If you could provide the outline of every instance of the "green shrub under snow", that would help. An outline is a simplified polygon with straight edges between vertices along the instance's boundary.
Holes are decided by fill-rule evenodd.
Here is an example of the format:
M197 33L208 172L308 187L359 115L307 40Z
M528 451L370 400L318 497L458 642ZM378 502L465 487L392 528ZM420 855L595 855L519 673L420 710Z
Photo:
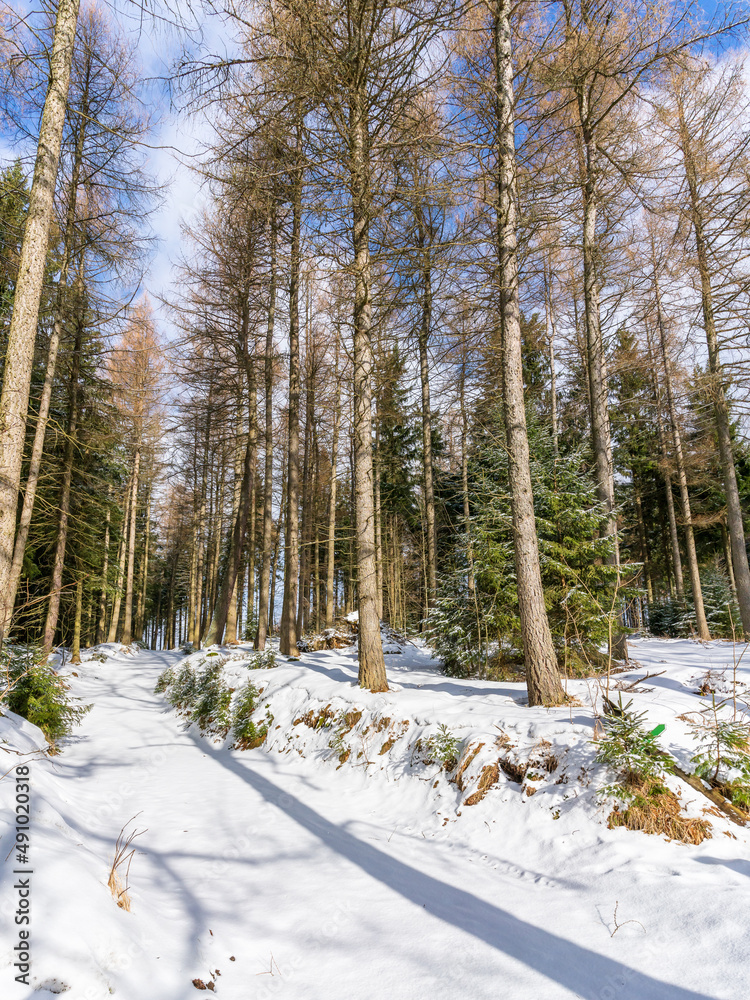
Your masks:
M225 685L222 676L222 667L220 663L208 665L197 677L195 684L195 698L190 713L190 721L195 722L201 731L213 731L225 736L231 725L230 707L232 691Z
M738 717L736 710L730 714L729 700L718 701L713 694L711 704L704 704L702 711L695 716L689 724L693 738L698 742L698 752L691 758L695 766L695 773L715 786L719 786L725 795L738 807L750 812L750 725L744 717Z
M77 725L89 708L70 696L65 681L47 663L41 651L34 647L5 644L0 652L0 697L7 708L40 728L49 742L53 746Z
M257 700L260 693L252 683L248 683L236 695L232 712L232 731L235 747L239 749L253 749L261 745L265 742L273 717L268 710L262 723L257 724L252 718L257 706Z
M273 648L261 651L257 651L252 654L247 665L248 669L264 669L276 667L276 654Z
M192 723L196 724L201 731L225 737L231 732L234 738L234 745L239 749L251 749L259 746L265 741L272 718L269 711L261 722L255 722L252 717L256 710L259 691L250 681L237 692L226 684L223 677L224 660L206 663L205 659L195 664L185 662L178 668L168 668L160 675L155 689L157 693L164 693L168 702Z
M425 763L440 763L445 770L451 771L457 766L460 748L462 743L461 739L453 735L445 724L440 724L437 733L432 735L424 741L419 741L423 759Z
M605 735L597 744L596 761L612 768L624 779L629 775L636 775L641 779L660 778L673 771L673 761L658 745L658 737L665 726L658 726L650 731L645 728L646 712L637 713L631 710L632 700L623 705L621 694L619 704L602 718Z

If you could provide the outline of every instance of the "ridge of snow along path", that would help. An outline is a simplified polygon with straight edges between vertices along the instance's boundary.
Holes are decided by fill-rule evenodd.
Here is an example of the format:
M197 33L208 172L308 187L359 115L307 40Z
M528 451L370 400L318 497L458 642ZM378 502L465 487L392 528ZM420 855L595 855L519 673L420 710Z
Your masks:
M600 767L591 782L593 712L588 705L549 710L524 707L522 684L451 680L439 673L428 651L411 646L388 660L392 692L376 695L357 689L353 649L304 654L301 661L250 672L232 659L225 668L264 689L258 719L269 703L274 719L265 747L234 751L189 728L154 689L159 673L184 659L178 652L138 652L103 645L104 662L87 657L71 679L72 693L94 706L56 758L33 755L45 743L39 730L9 713L0 719L3 772L21 760L11 749L31 755L31 956L29 987L14 981L18 928L15 924L13 775L0 781L0 912L0 996L8 1000L65 994L72 1000L95 1000L115 995L127 1000L188 1000L207 984L227 1000L483 1000L698 1000L742 1000L750 995L750 936L747 932L750 872L747 831L711 813L712 837L693 847L605 825L611 806L596 799L596 785L607 783ZM641 666L621 679L663 669L632 702L655 723L666 723L663 743L684 765L692 752L687 730L675 716L700 707L695 678L708 668L732 667L732 647L726 644L639 639L630 645ZM523 761L543 746L558 765L533 794L524 786L502 775L475 805L466 805L490 746L508 746ZM413 748L442 723L467 746L483 743L460 788L436 766L418 762ZM123 823L139 812L129 881L132 912L117 908L106 885L116 839ZM334 728L301 722L299 711L338 713L348 707L363 713L356 726L334 740ZM701 816L710 802L674 778L689 815ZM569 683L569 693L589 702L592 682ZM738 674L750 682L744 660Z

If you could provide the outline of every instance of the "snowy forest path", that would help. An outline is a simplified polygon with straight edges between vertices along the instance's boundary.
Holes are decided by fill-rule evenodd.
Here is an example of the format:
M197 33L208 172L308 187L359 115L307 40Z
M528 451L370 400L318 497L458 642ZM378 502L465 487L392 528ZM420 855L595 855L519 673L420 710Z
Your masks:
M66 822L102 857L111 858L119 829L137 812L136 827L147 830L137 839L129 879L133 912L120 914L134 940L130 961L121 962L117 991L127 999L185 1000L196 995L193 979L216 982L216 991L230 1000L256 1000L275 996L305 1000L408 1000L605 998L688 1000L708 997L635 971L617 961L617 944L596 912L582 916L578 892L589 888L509 858L487 857L455 826L453 842L430 839L419 827L420 813L408 781L386 785L296 756L258 750L241 753L215 747L186 726L153 689L160 672L180 658L176 652L146 652L83 664L73 692L94 705L54 766L66 789ZM596 951L576 942L591 939L591 920L599 926Z

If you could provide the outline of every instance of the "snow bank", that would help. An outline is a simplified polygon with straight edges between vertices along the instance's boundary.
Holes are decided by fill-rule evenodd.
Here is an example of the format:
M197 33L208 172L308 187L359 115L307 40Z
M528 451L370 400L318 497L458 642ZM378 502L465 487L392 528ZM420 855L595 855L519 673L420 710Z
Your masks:
M3 1000L64 993L73 1000L101 1000L114 994L130 999L186 1000L197 995L196 979L230 1000L372 1000L383 995L396 1000L573 1000L683 1000L744 998L750 965L750 947L741 913L750 873L747 830L710 811L710 802L677 779L669 779L689 815L710 817L714 838L695 847L606 826L610 807L596 793L612 777L593 762L593 721L603 692L595 682L571 681L568 692L578 702L559 709L528 709L523 685L454 680L442 675L427 650L406 644L387 658L391 691L374 695L356 686L356 653L351 649L319 651L269 669L251 670L249 647L233 650L221 667L227 683L238 690L250 680L261 690L257 718L274 715L265 745L250 751L231 750L232 735L217 740L187 725L153 690L160 672L186 661L180 654L112 649L66 669L74 694L95 706L58 757L46 759L40 731L9 714L0 719L1 754L11 768L23 754L32 769L32 972L29 988L14 982L13 795L12 775L0 781L1 904L0 990ZM687 765L693 748L685 716L702 704L698 691L732 682L731 645L634 641L635 669L612 680L624 687L648 673L666 672L624 693L653 725L666 724L663 744ZM118 908L106 885L114 846L122 825L137 813L141 830L130 874L131 913ZM736 679L750 682L750 662L741 661Z

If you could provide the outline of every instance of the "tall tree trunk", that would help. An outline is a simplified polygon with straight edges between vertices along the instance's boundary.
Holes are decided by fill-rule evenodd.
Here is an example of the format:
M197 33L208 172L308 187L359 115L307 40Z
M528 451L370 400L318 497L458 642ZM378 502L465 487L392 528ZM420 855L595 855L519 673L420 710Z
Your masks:
M21 514L16 534L5 602L0 599L0 617L5 607L12 614L21 573L34 507L43 454L46 431L59 347L62 336L68 275L73 252L74 231L77 197L85 136L86 122L82 120L78 126L68 197L64 234L64 248L60 266L53 327L48 348L47 363L34 436ZM5 631L0 623L0 638ZM5 625L10 627L10 616Z
M165 580L163 569L158 583L157 598L157 603L155 613L152 620L152 631L150 644L150 648L155 651L158 647L158 639L160 631L162 619L162 593Z
M172 564L170 568L169 578L167 590L167 604L164 643L163 648L170 649L176 647L178 643L178 639L176 623L176 612L174 603L177 562L176 554L172 560Z
M203 456L198 487L199 491L197 517L194 536L195 540L194 558L195 562L195 588L192 627L190 639L195 648L199 648L205 626L204 615L204 566L207 552L208 538L204 546L204 538L206 526L208 453L210 440L211 392L209 390L209 408L204 443Z
M354 484L356 523L358 589L359 685L372 691L384 691L388 689L381 639L378 606L372 449L372 386L373 352L371 337L372 312L371 297L371 266L369 245L371 201L369 182L367 100L363 79L361 75L350 91L349 116L352 208L353 212L352 236L354 259L354 306L353 329L354 377ZM363 40L357 37L353 43L354 50L361 58L364 51Z
M272 633L275 625L275 601L279 552L280 548L281 530L281 516L275 528L272 552L269 597L269 632Z
M582 85L576 90L583 145L583 173L582 182L583 218L582 243L587 374L588 374L592 447L595 461L598 498L607 513L605 534L613 539L613 551L610 562L619 568L619 546L615 508L613 464L608 402L608 387L604 347L601 329L599 284L596 265L597 247L596 229L599 201L598 179L600 170L597 137L593 111L590 105L590 92L587 85ZM624 631L617 631L610 644L610 655L628 662L627 640Z
M660 350L663 369L669 419L672 433L672 439L684 526L687 559L694 605L697 631L700 638L706 640L710 638L704 607L694 534L690 501L681 438L672 388L671 365L666 342L666 335L658 282L655 277L655 287Z
M312 493L310 480L311 476L311 446L314 415L314 393L312 382L311 348L309 334L309 308L308 310L306 355L305 420L304 448L302 481L302 509L301 538L299 602L297 616L297 634L301 635L307 628L309 618L310 570L311 554L310 550L311 534L311 499Z
M335 550L336 509L337 495L337 468L340 414L341 409L340 396L341 385L337 380L336 400L334 407L331 452L331 475L328 516L328 528L326 554L326 601L325 624L327 628L332 627L334 622L335 603L334 596ZM336 334L335 357L334 369L338 372L339 344L338 330Z
M205 636L205 645L221 643L225 629L232 594L234 590L242 559L248 521L255 500L254 485L257 450L257 390L254 360L250 353L248 341L249 327L249 288L243 298L242 337L242 355L248 386L248 430L240 492L240 502L234 524L227 561L213 615ZM249 584L248 593L249 602L253 601L253 587ZM251 578L253 551L249 554L250 574ZM254 546L254 537L251 537L251 550Z
M296 618L298 589L299 563L299 410L300 384L299 353L299 300L302 181L300 161L295 166L295 176L292 211L292 231L290 257L289 375L288 438L287 464L287 491L285 517L284 588L279 647L280 652L285 655L297 656ZM297 156L301 157L301 126L297 128Z
M188 599L188 622L187 629L188 641L194 646L198 645L196 637L197 631L197 582L198 548L199 543L198 534L198 515L197 502L194 501L193 521L191 534L190 569ZM197 468L194 477L197 486Z
M530 470L522 371L522 342L519 307L516 220L516 170L512 49L510 19L511 3L506 0L497 0L493 27L495 54L498 156L497 171L497 229L500 287L500 313L502 336L503 395L511 493L513 533L517 588L523 642L529 705L559 705L564 699L553 641L546 613L540 567Z
M140 458L140 446L137 444L134 456L132 482L131 516L128 546L128 559L125 598L125 613L122 638L122 643L127 646L132 642L133 604L133 591L136 544L137 512L137 505L139 482Z
M418 336L421 394L422 441L423 445L423 474L425 509L427 600L426 605L428 611L434 602L437 586L436 526L433 471L431 404L428 349L432 317L433 296L431 268L424 265L421 270L422 286L422 303ZM423 248L427 242L427 235L422 231L424 227L420 226L420 243Z
M724 556L731 592L736 602L737 599L737 592L732 562L731 546L725 522L721 521L720 526Z
M265 650L269 621L269 600L273 526L273 383L274 335L276 300L276 210L273 204L271 208L269 262L269 296L264 365L265 414L264 427L264 498L261 561L259 587L258 622L254 644L256 650Z
M234 525L241 500L241 486L243 474L243 461L244 451L242 447L243 434L240 429L243 424L243 409L241 391L238 390L237 401L237 417L236 421L237 431L235 446L233 480L232 516L231 523ZM238 604L241 599L242 587L241 588L242 572L239 568L230 598L229 608L227 616L225 642L229 644L236 644L238 640Z
M598 498L607 511L607 535L616 536L610 424L608 409L608 391L603 341L601 333L599 291L596 269L596 229L598 209L598 193L596 181L597 153L595 137L584 130L587 169L583 189L584 202L583 243L584 293L586 347L590 400L592 446L596 468ZM589 115L584 94L581 98L587 110L581 112L582 120Z
M681 104L678 99L679 126L683 158L690 199L691 220L696 244L697 263L701 286L701 304L708 351L708 370L727 505L727 521L730 537L737 595L743 629L746 636L750 636L750 568L746 549L743 516L737 481L734 459L729 411L726 397L725 382L715 322L712 284L695 160L693 155L691 139Z
M648 602L651 604L654 598L646 532L643 516L641 495L638 487L635 487L635 504L636 510L640 552ZM635 486L635 476L631 474L634 485Z
M69 413L62 482L59 501L59 516L57 537L51 582L48 611L44 629L43 648L45 653L49 653L53 646L59 612L69 519L72 476L76 445L77 426L79 413L79 382L83 329L83 317L79 315L77 319L69 385ZM76 283L79 294L82 294L82 271L79 271L79 278ZM76 305L77 310L83 307L80 300Z
M137 608L135 632L135 639L142 640L145 626L145 609L148 580L150 545L150 523L152 496L151 486L149 485L146 504L145 515L143 562L141 569L141 581Z
M468 418L465 403L465 356L462 360L459 387L459 396L461 419L461 462L464 529L466 536L467 568L467 588L470 598L474 599L475 593L470 505L468 477Z
M545 311L545 320L548 349L548 355L550 367L550 409L551 431L554 458L558 458L559 452L557 410L557 388L555 362L555 345L556 335L552 283L552 271L551 262L545 254L543 265L544 273Z
M225 627L232 592L239 572L246 532L251 495L251 481L254 469L253 459L255 450L254 442L248 433L243 470L240 502L233 528L226 568L223 576L214 614L205 637L205 645L221 643Z
M50 230L54 209L54 195L59 162L79 6L79 0L59 0L49 66L50 71L49 84L42 113L35 166L22 245L5 361L2 391L0 395L0 643L12 615L11 595L8 586L13 556L18 498L34 352Z
M248 569L247 576L247 591L248 617L251 618L255 612L256 586L255 576L257 543L256 536L257 506L256 490L257 480L257 451L258 447L257 390L256 375L252 361L248 355L248 366L249 404L251 412L249 423L249 434L251 442L251 471L249 487L250 491L248 511L249 525L246 557Z
M95 640L96 646L104 641L106 617L109 559L111 511L111 495L112 489L111 485L108 489L104 540L103 545L102 582L99 604L99 616L96 629Z
M118 548L118 554L115 584L115 597L107 640L110 643L116 642L116 638L122 599L122 587L125 571L125 565L131 508L131 484L129 480L124 498L125 502L121 537Z
M375 542L376 590L377 598L377 613L380 621L383 617L383 554L382 531L381 483L380 431L378 419L375 434L375 445L373 469L373 498L374 508Z
M78 577L76 584L75 609L74 630L71 660L71 664L80 664L81 660L80 656L81 636L82 610L83 588L83 581L80 570L77 569Z
M647 324L646 331L648 354L652 376L655 404L657 428L662 469L662 475L664 480L672 558L674 573L676 597L681 602L684 598L684 585L679 541L672 488L672 480L668 468L668 453L666 435L662 411L662 404L661 391L656 369L655 360L652 348L650 333Z
M320 541L318 500L320 485L320 451L317 430L314 426L313 437L314 467L312 502L311 506L312 520L311 537L312 549L312 579L311 583L312 595L312 602L311 619L315 632L319 631L320 625Z

